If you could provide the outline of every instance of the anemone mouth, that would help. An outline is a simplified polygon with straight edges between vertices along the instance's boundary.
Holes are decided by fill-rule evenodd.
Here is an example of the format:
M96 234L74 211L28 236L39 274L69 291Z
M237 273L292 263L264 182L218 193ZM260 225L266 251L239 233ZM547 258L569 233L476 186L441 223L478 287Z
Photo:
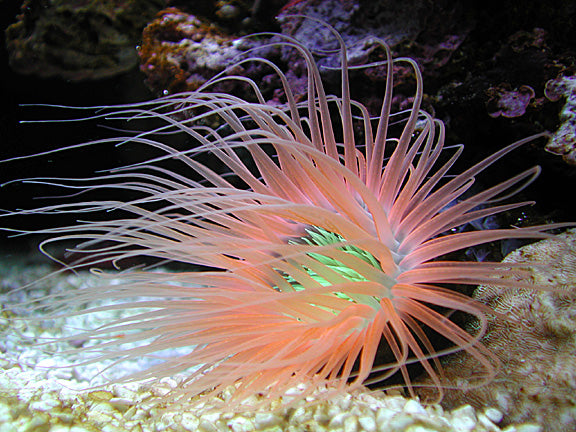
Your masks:
M310 227L305 229L307 235L297 240L292 240L288 243L296 245L307 245L320 250L315 252L311 251L306 254L321 266L334 272L346 280L353 282L369 282L370 280L367 276L360 273L358 269L346 264L334 257L322 253L323 250L334 251L339 251L363 261L376 270L382 272L380 262L370 253L357 246L348 244L342 236L319 227ZM379 304L381 297L348 293L341 291L333 291L331 295L355 304L363 304L371 306L376 310L380 308ZM323 286L328 288L335 284L321 275L311 267L303 266L308 275ZM306 287L288 274L284 273L284 277L294 291L304 291ZM342 311L315 304L313 305L329 311L334 315L338 315ZM278 287L273 288L280 291Z

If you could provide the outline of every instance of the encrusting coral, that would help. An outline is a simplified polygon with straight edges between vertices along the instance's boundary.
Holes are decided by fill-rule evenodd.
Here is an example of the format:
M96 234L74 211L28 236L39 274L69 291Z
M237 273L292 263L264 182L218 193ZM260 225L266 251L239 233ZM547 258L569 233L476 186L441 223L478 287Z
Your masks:
M486 330L488 307L457 291L458 285L499 284L509 288L528 288L521 264L449 260L446 255L475 245L511 238L546 238L549 230L566 224L461 232L454 229L475 220L530 204L503 202L534 179L540 170L534 167L477 193L470 192L476 176L504 156L542 135L519 140L456 175L448 174L464 147L444 147L444 124L420 109L423 79L414 60L393 57L384 42L380 47L385 60L361 67L383 67L387 77L381 112L376 118L359 102L351 99L346 48L338 34L332 31L341 56L341 95L326 94L313 54L296 40L279 34L274 44L299 51L307 68L307 101L295 101L287 79L279 67L249 51L235 66L254 61L271 68L282 82L286 105L268 104L253 79L221 73L193 92L171 95L153 101L99 109L93 118L157 121L162 125L143 132L73 146L116 144L151 147L161 155L87 179L27 179L87 195L95 192L125 190L135 194L133 199L67 203L13 212L8 215L106 212L107 218L35 231L54 236L43 244L74 240L80 244L71 251L82 256L67 268L95 267L111 261L116 265L142 257L191 265L190 270L171 273L142 269L110 275L96 269L92 271L115 282L51 298L52 310L45 317L133 309L135 314L58 340L73 345L81 340L79 363L109 360L112 368L134 358L153 357L163 361L117 381L161 380L185 372L188 377L163 397L170 409L199 395L210 399L234 385L236 390L224 406L231 410L246 410L245 401L255 394L264 394L262 405L280 397L300 382L308 383L298 398L303 399L328 383L323 399L373 383L387 384L389 377L401 377L409 393L414 395L408 365L418 363L436 391L433 399L441 399L444 379L439 357L463 349L477 362L477 374L464 376L469 385L478 385L494 377L497 360L479 341ZM413 69L416 84L411 108L392 114L394 68L400 64ZM469 333L449 319L453 310L474 316L479 323L476 333ZM245 100L218 90L231 82L244 84L253 91L253 101ZM180 133L197 142L197 146L181 150L162 142L163 138ZM100 298L114 301L109 305L78 311L74 308ZM175 356L162 355L169 349L188 350ZM178 169L164 165L168 160L180 163ZM448 343L438 347L434 344L437 336Z
M488 331L482 342L501 360L501 369L492 382L485 386L473 389L447 391L443 404L449 407L457 407L465 401L477 407L492 406L504 413L505 422L537 421L548 432L560 432L576 429L576 296L576 230L572 229L562 235L520 248L509 254L504 261L525 265L529 272L526 280L538 288L553 283L559 289L551 290L525 289L513 290L498 286L482 286L475 292L474 298L492 307L498 314L506 315L506 319L489 318ZM461 370L474 366L474 359L467 359L466 355L456 354L445 366L446 377L457 382Z

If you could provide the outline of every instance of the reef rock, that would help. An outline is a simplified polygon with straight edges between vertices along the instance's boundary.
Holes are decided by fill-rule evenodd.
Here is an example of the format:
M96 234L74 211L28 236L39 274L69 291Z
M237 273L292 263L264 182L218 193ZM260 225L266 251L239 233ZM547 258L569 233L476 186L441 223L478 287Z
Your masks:
M443 405L448 408L457 406L465 402L475 406L494 407L503 413L505 422L533 421L542 424L548 432L576 430L576 229L562 235L517 249L506 257L504 262L525 263L530 273L529 280L536 288L545 281L547 285L555 282L556 290L525 289L518 290L489 286L478 288L474 298L489 305L497 312L504 315L510 319L491 317L488 331L482 343L500 358L501 368L496 378L490 384L477 388L465 390L447 390ZM474 370L475 361L463 353L450 359L445 371L448 379L458 384L452 376L461 375L462 370Z
M159 13L157 18L146 27L143 33L143 40L139 52L141 63L141 69L147 78L147 85L152 89L158 92L174 92L195 90L209 79L237 61L241 52L236 48L233 37L227 36L212 25L199 19L195 16L181 11L175 8L169 8Z
M137 64L138 58L135 47L139 40L142 28L165 4L164 0L94 1L72 0L35 1L27 0L22 3L21 13L17 18L17 22L9 26L6 31L6 43L9 54L10 67L18 73L37 75L43 77L59 77L69 80L76 81L105 78L128 70Z
M560 113L560 126L552 136L549 142L546 146L546 150L552 153L561 155L566 162L572 165L576 165L576 75L570 76L560 76L553 80L546 82L545 96L552 101L556 101L562 98L566 101Z

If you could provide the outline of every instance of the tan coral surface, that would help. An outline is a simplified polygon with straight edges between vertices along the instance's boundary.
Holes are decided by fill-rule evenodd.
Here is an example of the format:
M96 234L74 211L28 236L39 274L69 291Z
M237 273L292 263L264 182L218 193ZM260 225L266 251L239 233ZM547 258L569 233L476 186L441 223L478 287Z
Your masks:
M535 421L542 424L547 432L563 432L576 429L576 230L572 229L554 239L546 240L523 247L509 254L503 262L526 263L530 274L529 281L537 287L543 284L555 283L555 290L512 290L500 287L480 287L475 294L476 298L511 319L492 319L483 342L502 362L500 373L491 384L475 389L447 392L443 405L451 408L466 402L478 407L492 405L504 413L505 422ZM474 361L464 355L459 355L446 366L446 373L459 377L461 368L472 369ZM538 262L546 266L534 266Z

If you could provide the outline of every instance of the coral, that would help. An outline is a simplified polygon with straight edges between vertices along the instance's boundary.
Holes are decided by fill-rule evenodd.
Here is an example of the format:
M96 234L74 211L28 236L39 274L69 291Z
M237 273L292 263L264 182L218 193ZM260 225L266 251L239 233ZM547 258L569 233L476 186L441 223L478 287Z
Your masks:
M509 118L522 116L525 113L526 109L535 95L534 90L529 86L524 85L517 89L511 90L505 86L496 87L492 87L487 90L487 93L490 99L487 102L487 107L490 117L496 117L501 116Z
M6 41L10 59L10 65L15 71L25 74L33 74L45 77L57 76L65 79L78 81L105 78L124 72L136 65L138 60L134 47L139 39L141 30L154 15L164 4L164 0L90 0L63 0L45 1L25 0L22 5L18 21L6 29Z
M479 287L473 298L492 307L498 315L491 318L483 343L501 359L501 369L493 382L477 389L447 391L443 404L447 407L454 407L466 402L478 407L493 406L504 413L505 422L535 421L543 425L545 430L551 432L563 432L576 429L576 229L556 237L520 248L507 256L504 262L524 264L529 273L526 280L536 287L553 284L554 289L525 289L511 290L504 287L488 286ZM445 373L449 376L459 374L462 369L473 370L474 367L465 354L458 354L445 364ZM458 386L459 380L454 377L453 382Z
M560 116L561 124L551 137L545 149L552 153L560 155L568 163L572 165L576 165L576 75L570 76L561 76L546 83L545 94L550 101L556 101L565 97L565 103L561 111Z

